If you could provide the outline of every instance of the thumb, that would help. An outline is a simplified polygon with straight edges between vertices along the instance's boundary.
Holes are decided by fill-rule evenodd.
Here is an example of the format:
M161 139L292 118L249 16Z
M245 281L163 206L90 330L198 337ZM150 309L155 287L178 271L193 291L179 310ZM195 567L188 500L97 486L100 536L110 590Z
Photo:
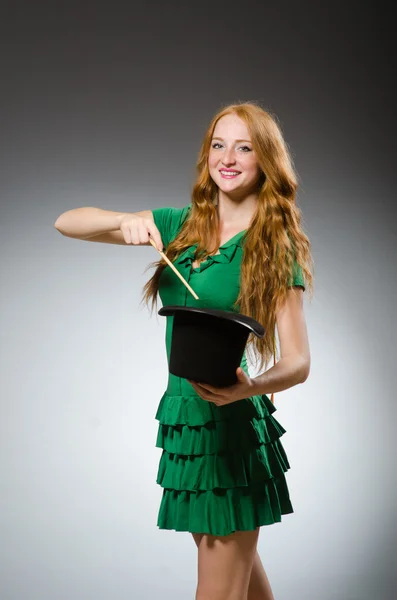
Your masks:
M245 374L242 368L240 367L238 367L236 372L238 377L240 378L238 379L245 379Z

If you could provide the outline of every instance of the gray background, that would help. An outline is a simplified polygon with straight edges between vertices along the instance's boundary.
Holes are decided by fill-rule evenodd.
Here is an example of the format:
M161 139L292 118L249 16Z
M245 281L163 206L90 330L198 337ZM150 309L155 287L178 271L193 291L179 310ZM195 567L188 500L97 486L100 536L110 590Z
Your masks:
M391 600L396 566L396 483L394 431L397 414L393 388L395 368L396 227L395 222L395 111L392 19L383 4L278 2L209 3L145 3L3 2L0 23L1 59L1 217L0 596L2 600L118 600L154 598L193 599L196 582L196 548L190 534L159 531L155 524L162 489L154 483L161 450L154 447L157 427L154 415L167 378L163 320L139 305L143 285L152 271L143 271L158 256L152 247L127 247L88 243L63 237L52 226L60 212L83 205L134 212L159 206L185 206L189 201L199 143L211 117L223 104L239 100L255 100L277 114L300 176L299 202L316 263L315 298L305 305L312 356L312 371L306 383L276 395L277 417L288 431L282 439L293 469L287 475L295 513L284 517L282 524L262 528L258 547L277 600Z

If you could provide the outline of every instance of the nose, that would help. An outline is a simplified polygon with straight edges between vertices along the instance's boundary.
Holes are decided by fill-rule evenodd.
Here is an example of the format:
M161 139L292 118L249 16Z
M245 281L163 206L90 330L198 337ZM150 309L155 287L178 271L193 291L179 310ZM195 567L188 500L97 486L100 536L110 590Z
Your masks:
M233 148L229 148L229 149L226 148L222 158L222 163L227 167L231 166L232 165L236 162Z

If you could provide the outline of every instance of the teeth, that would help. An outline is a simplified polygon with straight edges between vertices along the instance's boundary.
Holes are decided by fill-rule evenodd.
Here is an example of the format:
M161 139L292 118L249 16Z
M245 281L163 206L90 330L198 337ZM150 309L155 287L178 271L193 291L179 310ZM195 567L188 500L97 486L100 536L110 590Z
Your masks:
M223 171L222 170L220 171L222 174L229 175L238 175L239 173L239 172Z

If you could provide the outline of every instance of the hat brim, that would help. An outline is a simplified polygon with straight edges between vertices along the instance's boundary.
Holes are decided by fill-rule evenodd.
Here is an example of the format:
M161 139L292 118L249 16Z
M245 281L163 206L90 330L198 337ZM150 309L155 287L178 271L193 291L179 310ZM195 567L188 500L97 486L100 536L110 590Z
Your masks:
M194 313L206 315L228 320L238 323L246 328L259 338L263 338L265 331L263 326L259 322L252 318L243 314L230 311L199 307L190 307L179 305L169 305L161 308L158 312L159 315L164 316L172 316L176 313Z

